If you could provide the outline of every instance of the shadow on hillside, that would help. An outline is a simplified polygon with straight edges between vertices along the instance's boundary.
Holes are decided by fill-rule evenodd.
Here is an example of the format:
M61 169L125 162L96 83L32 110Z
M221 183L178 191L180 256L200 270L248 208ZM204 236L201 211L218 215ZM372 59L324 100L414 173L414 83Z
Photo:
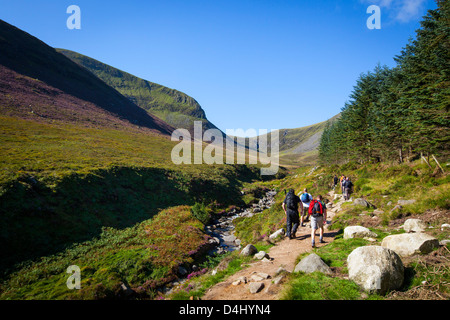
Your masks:
M193 177L179 171L173 171L155 168L133 168L115 167L90 173L82 176L75 174L66 177L53 188L39 182L30 176L23 176L10 185L7 191L0 196L0 254L1 258L0 271L8 271L14 264L59 252L74 243L86 241L100 235L102 227L127 228L150 218L164 208L180 205L192 205L196 202L209 203L215 201L224 204L239 203L242 180L251 180L257 178L257 174L248 168L235 166L234 169L207 178L201 177Z

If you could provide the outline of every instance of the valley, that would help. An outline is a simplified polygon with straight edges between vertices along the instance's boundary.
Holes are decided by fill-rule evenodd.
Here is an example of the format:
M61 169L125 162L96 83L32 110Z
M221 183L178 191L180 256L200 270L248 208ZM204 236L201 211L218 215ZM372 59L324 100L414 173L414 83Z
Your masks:
M74 51L53 48L35 37L0 19L0 300L222 300L444 300L450 299L450 242L449 119L448 26L449 2L442 2L423 19L416 36L395 59L396 67L376 66L374 70L360 75L348 102L328 120L299 128L281 129L255 138L269 148L250 145L249 139L228 136L207 119L206 112L194 98L180 91L143 79ZM296 239L285 238L287 219L281 205L291 187L297 194L306 189L315 197L322 195L329 214L325 222L325 242L311 247L311 223L300 227ZM350 199L344 200L340 186L333 187L333 178L348 176L353 183ZM79 267L80 288L67 286L69 266ZM303 269L310 259L318 265Z

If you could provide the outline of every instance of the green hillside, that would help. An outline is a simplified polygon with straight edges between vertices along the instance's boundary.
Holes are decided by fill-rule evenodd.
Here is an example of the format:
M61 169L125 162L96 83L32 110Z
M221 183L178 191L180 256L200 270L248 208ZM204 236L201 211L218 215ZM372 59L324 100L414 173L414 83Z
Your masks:
M72 51L61 49L56 50L63 54L78 64L86 68L110 86L114 88L129 99L145 110L163 120L175 128L185 128L193 133L193 125L194 121L203 121L203 130L217 128L207 119L204 111L195 99L181 92L137 77L126 72L122 71L86 56Z
M326 121L304 127L289 129L278 129L279 141L278 146L280 154L280 164L290 167L303 166L317 163L318 157L318 149L321 137L323 132L328 125L333 123L341 116L339 114ZM268 143L268 152L271 152L271 145ZM271 134L269 133L268 141L271 141Z

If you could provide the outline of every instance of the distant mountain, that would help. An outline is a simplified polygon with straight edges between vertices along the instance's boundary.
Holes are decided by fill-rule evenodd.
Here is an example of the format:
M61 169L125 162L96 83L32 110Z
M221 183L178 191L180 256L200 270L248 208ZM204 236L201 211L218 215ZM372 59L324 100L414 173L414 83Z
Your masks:
M277 130L279 135L279 142L278 146L280 154L280 163L287 166L292 165L308 165L316 162L318 155L318 149L322 135L327 123L336 121L341 116L339 114L326 121L315 124L309 126L291 129L281 129ZM269 133L269 138L271 134ZM270 143L270 138L268 140Z
M173 131L172 127L158 118L151 115L89 72L38 39L19 29L1 20L0 21L0 115L50 122L54 120L97 127L102 126L119 128L123 127L144 128L167 135Z
M75 52L63 49L55 49L59 52L63 54L81 66L85 67L99 78L136 104L150 113L160 118L175 128L186 128L193 134L193 129L194 121L203 121L203 130L214 128L218 128L207 119L204 111L195 99L179 91L142 79L86 56Z

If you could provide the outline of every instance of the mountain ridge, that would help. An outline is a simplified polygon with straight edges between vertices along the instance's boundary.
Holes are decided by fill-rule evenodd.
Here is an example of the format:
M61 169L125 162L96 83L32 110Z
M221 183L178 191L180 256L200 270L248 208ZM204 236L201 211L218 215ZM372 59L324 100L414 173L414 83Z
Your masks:
M96 76L107 84L115 89L134 103L151 114L160 118L175 128L186 128L193 134L194 121L202 121L203 130L214 129L219 129L207 119L205 112L197 101L192 97L180 91L143 79L87 56L70 50L57 48L56 51L63 54L74 62L90 71Z

